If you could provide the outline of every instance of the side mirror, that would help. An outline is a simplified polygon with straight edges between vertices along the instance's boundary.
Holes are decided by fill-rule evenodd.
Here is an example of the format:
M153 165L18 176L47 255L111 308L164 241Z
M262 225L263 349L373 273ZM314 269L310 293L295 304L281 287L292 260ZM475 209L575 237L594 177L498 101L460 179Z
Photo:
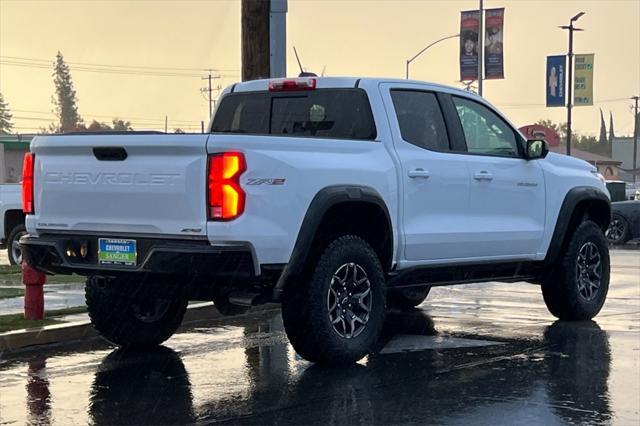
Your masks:
M542 140L527 140L526 145L525 155L526 159L530 160L539 159L545 158L549 151L548 145L546 141Z

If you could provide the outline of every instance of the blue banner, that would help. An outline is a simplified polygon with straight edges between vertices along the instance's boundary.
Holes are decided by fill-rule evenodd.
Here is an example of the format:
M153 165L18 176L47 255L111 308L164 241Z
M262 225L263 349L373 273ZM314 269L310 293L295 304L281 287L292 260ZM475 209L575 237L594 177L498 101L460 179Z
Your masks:
M566 56L564 55L559 55L555 56L547 56L546 79L546 107L562 107L566 106L565 84Z

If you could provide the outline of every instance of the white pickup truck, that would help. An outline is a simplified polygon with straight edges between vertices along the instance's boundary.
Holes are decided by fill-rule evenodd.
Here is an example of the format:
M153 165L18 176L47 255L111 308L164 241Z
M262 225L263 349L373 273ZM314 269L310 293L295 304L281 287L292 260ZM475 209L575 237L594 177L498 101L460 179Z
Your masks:
M526 141L509 121L481 97L454 88L407 80L314 77L244 82L225 89L206 134L170 135L68 135L35 137L25 160L25 206L28 235L20 240L27 263L46 273L87 275L86 294L90 317L102 336L121 346L158 345L177 330L189 300L212 300L222 312L233 313L252 305L280 300L285 329L295 350L308 361L338 364L357 361L376 347L388 306L412 307L421 303L432 286L493 281L539 283L550 313L567 321L594 318L605 301L609 283L609 251L603 234L610 220L610 204L603 177L589 163L571 157L549 154L544 140Z

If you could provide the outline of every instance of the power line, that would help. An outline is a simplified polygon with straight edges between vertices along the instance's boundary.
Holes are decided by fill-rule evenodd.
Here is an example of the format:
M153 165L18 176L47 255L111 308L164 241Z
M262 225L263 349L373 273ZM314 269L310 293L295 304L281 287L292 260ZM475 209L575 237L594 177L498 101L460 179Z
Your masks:
M164 126L164 120L151 122L149 121L141 121L135 120L119 119L129 123L133 126ZM56 118L50 118L24 117L16 116L15 119L29 121L39 121L49 123L54 123L59 120ZM171 123L179 126L186 127L199 127L196 123L188 123L180 122L172 120Z
M112 115L85 114L81 114L82 117L89 118L94 118L121 119L127 121L133 120L140 121L164 122L164 119L160 118L148 117L134 117L128 116L127 119L121 118L123 115L116 114ZM49 112L41 111L29 110L13 109L10 111L15 112L37 114L45 114L53 117L57 117L55 113L50 111ZM200 120L194 120L178 119L176 120L172 120L173 122L184 123L200 123Z
M496 101L495 105L501 108L509 108L532 107L545 107L546 109L546 104L542 103L521 103L503 104ZM614 98L598 100L594 100L594 104L608 103L613 102L628 101L629 98L625 97L623 98Z
M102 67L132 69L140 69L172 71L206 71L208 70L228 72L239 72L239 69L225 68L220 68L204 67L200 68L178 67L169 67L147 66L120 65L112 64L87 63L85 62L66 62L67 64L76 65ZM37 62L48 64L54 64L53 60L31 58L11 56L0 55L0 58L15 60Z
M79 66L70 66L69 68L74 71L83 72L91 72L105 74L116 74L125 75L146 76L179 77L200 77L200 74L192 73L168 72L119 69L101 68L97 67ZM0 58L0 65L39 69L52 69L52 65L24 62L1 60ZM237 77L240 75L234 74L220 74L220 77Z

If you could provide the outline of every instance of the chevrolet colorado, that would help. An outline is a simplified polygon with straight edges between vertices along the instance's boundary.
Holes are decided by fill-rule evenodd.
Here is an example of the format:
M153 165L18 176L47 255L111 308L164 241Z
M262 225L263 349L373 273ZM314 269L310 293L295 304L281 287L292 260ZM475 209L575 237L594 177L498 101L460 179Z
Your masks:
M159 344L171 336L180 324L189 300L212 300L223 313L236 313L258 303L281 302L285 329L296 352L312 362L341 364L357 361L376 347L388 306L404 308L421 304L432 286L489 281L540 283L545 302L552 315L565 320L588 320L601 311L609 285L609 252L603 233L610 221L610 202L602 176L583 160L549 153L544 140L525 140L513 125L483 98L446 86L405 80L309 77L241 82L224 90L206 134L168 135L149 134L37 136L25 158L23 194L28 234L20 240L27 263L48 274L79 274L87 276L86 298L90 319L101 334L116 345L141 347Z

